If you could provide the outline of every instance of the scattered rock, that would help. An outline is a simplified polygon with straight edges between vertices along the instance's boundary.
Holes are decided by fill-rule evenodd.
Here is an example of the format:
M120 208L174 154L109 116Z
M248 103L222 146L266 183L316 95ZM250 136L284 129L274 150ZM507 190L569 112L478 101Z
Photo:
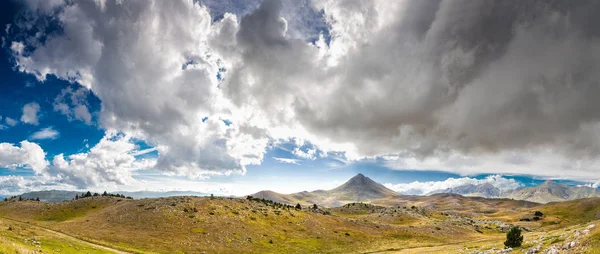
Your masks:
M534 254L540 252L542 248L542 245L540 244L527 250L526 254Z
M552 246L552 247L546 250L545 254L559 254L560 252L559 247L558 247L555 245Z

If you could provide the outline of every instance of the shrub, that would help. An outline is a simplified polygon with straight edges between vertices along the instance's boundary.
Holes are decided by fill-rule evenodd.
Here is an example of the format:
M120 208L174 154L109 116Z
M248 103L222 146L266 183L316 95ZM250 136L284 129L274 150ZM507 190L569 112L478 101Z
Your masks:
M301 206L298 202L297 205L296 204L295 209L300 210L301 208Z
M534 215L539 217L543 216L543 213L540 211L535 211Z
M513 248L518 247L520 247L523 241L523 237L521 234L521 229L517 227L512 227L508 233L507 234L507 238L504 244L507 247Z
M346 236L350 236L350 233L346 232L345 234Z

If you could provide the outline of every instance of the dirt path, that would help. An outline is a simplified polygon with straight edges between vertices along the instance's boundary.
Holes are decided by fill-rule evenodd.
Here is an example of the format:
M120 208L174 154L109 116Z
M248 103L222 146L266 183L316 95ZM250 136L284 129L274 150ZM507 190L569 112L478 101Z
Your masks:
M29 223L24 222L4 217L0 217L0 219L6 220L18 223L25 224L28 226L48 232L57 236L71 240L76 242L83 243L96 248L120 254L132 254L129 252L127 252L115 249L105 246L101 245L81 239L75 237L64 233L40 226Z

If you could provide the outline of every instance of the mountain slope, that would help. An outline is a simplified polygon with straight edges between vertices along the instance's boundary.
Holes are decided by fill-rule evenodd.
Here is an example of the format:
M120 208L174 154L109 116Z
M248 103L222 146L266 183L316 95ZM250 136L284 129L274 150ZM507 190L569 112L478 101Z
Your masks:
M594 197L600 197L600 190L593 188L582 186L569 186L564 184L560 184L550 180L537 186L517 189L509 191L503 191L489 183L477 184L479 185L468 184L446 189L433 191L428 195L443 193L457 194L465 196L475 196L489 198L508 198L518 200L524 200L539 203L559 202L562 201Z
M345 183L338 187L331 190L319 190L311 192L306 191L290 194L281 194L271 191L263 191L250 195L256 198L262 198L282 203L291 204L299 203L303 205L309 205L316 204L328 207L334 207L356 202L379 203L396 199L402 196L402 195L386 187L359 173Z
M489 198L493 198L500 197L503 192L498 188L489 183L485 183L476 185L472 184L467 184L451 188L440 190L434 191L428 194L437 194L442 193L457 194L465 196L473 196Z
M583 186L570 186L563 184L556 183L553 181L549 180L535 187L518 189L505 194L504 197L541 203L558 202L567 200L571 200L592 197L600 197L600 190Z
M365 200L375 199L400 196L398 193L386 187L359 173L355 176L342 185L338 187L327 192L330 195L334 194L339 195L349 200L355 200L358 202Z

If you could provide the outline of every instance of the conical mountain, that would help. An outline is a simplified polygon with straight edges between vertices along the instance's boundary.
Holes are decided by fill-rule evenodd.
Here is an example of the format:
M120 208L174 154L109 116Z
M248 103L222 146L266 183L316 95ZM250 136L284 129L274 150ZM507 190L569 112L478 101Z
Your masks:
M342 197L349 200L354 200L358 202L374 199L392 197L401 196L398 193L388 188L381 184L376 182L360 173L355 176L342 185L336 188L329 191L328 192L329 195L334 195Z
M293 204L299 203L303 205L309 205L316 204L328 207L334 207L343 205L348 203L359 202L372 202L376 201L380 203L387 201L394 200L402 195L386 187L359 173L337 188L330 190L318 190L310 192L305 191L291 194L281 194L270 191L263 191L250 195L256 198L262 198L271 200L282 203Z

